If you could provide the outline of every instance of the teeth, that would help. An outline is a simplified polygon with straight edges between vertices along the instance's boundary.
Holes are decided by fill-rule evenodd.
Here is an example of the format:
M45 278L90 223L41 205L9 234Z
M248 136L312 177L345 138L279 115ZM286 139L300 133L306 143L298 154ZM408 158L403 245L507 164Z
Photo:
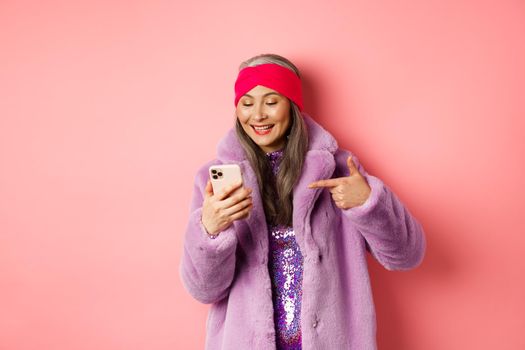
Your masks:
M253 127L257 130L267 130L271 128L273 126L271 125L265 125L267 126L257 127L259 126L255 126Z

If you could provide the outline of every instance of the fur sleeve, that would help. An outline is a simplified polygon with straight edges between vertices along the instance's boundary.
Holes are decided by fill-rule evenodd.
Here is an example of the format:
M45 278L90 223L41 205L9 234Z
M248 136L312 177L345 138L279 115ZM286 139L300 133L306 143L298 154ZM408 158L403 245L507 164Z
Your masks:
M217 238L212 239L208 236L205 228L202 223L201 219L204 190L208 176L208 166L213 163L208 163L199 170L195 178L193 193L190 209L190 214L185 233L184 246L180 268L180 275L184 286L195 299L206 304L217 302L228 295L230 286L234 276L235 266L237 239L236 233L233 225L222 231Z
M393 191L378 178L367 173L356 156L352 154L353 160L359 171L366 179L371 189L370 195L366 202L359 206L343 210L343 215L361 232L372 254L380 264L389 270L406 270L417 267L422 261L426 250L426 240L422 226L410 213ZM349 176L349 171L346 165L346 160L351 153L347 151L339 151L336 155L336 161L342 176Z

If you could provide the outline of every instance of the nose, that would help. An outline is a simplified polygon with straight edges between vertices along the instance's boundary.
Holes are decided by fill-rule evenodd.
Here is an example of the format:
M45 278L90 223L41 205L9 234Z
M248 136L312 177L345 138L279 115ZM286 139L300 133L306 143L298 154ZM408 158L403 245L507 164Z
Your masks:
M268 118L268 117L264 109L264 104L260 103L258 103L256 108L254 112L255 112L254 117L255 120L260 121L265 119Z

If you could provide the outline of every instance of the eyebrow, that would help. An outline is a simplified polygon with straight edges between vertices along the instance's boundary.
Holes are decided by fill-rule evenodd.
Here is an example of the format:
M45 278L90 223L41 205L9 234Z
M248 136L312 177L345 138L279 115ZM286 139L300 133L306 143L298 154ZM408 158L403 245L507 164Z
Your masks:
M263 95L263 97L265 97L269 95L274 94L279 96L279 94L275 92L270 92ZM254 97L248 94L243 95L245 96L252 97L252 98Z

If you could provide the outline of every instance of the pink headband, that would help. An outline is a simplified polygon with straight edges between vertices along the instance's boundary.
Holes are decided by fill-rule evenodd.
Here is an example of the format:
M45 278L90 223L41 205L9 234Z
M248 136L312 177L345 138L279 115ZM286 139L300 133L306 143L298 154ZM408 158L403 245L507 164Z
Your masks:
M240 98L254 87L260 85L270 88L285 96L294 102L302 112L303 104L301 82L299 78L294 72L289 69L277 64L270 63L256 66L243 68L239 73L235 85L235 105L236 107Z

